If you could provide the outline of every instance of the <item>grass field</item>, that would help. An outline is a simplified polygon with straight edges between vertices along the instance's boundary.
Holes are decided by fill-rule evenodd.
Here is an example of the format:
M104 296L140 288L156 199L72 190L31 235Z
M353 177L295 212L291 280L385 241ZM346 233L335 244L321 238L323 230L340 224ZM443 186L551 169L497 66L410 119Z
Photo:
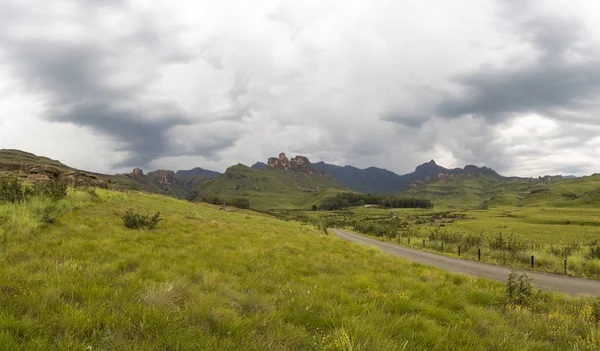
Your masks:
M46 199L34 198L23 204L0 206L0 263L0 344L4 349L61 350L93 349L130 350L198 349L231 350L538 350L593 349L599 346L591 299L573 299L545 293L532 308L508 307L503 284L448 273L391 257L372 249L355 246L301 223L280 221L258 213L242 211L231 213L203 204L193 204L165 197L144 194L97 191L98 198L82 191L71 191L67 199L54 203ZM148 213L161 212L164 219L154 231L125 229L119 216L128 209Z
M276 216L285 217L322 225L345 227L351 230L408 245L408 237L412 237L411 246L417 248L423 248L422 240L426 240L425 249L458 256L458 246L461 246L462 258L479 260L477 250L481 248L481 260L485 262L510 266L520 269L531 269L531 256L535 256L534 269L546 272L564 274L564 260L567 260L567 274L573 276L600 279L600 209L588 207L511 207L503 206L482 210L470 210L452 211L447 208L443 210L365 208L359 207L341 211L326 212L320 211L287 211L275 212Z

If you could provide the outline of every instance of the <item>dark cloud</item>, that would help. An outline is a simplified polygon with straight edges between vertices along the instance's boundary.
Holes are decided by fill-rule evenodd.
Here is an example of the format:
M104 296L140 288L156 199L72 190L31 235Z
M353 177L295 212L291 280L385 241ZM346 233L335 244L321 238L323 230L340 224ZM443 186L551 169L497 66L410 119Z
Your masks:
M135 13L129 13L127 2L114 0L103 5L78 3L80 7L76 15L65 19L60 14L46 18L40 17L39 9L32 10L25 5L10 4L0 16L0 51L5 62L28 90L32 90L45 97L47 110L44 116L49 121L67 123L88 128L118 143L120 151L125 151L129 156L112 167L146 166L154 160L163 156L196 155L208 155L235 142L229 137L205 147L177 150L169 132L173 127L190 125L203 122L179 109L176 104L154 97L150 102L143 99L148 87L159 77L158 68L191 60L192 56L176 45L175 33L158 26L147 17L137 18ZM111 14L125 15L133 24L131 30L105 34L95 21L103 15L107 7ZM69 33L54 36L44 32L44 27L60 26L66 22L74 26ZM231 98L237 101L243 92L243 80L235 83ZM28 36L13 29L25 26ZM126 63L131 60L140 61L139 67ZM144 60L150 60L149 64L144 65ZM243 110L243 106L238 106L238 110Z
M402 124L439 116L453 118L465 115L474 115L482 117L492 122L498 122L519 114L536 113L552 117L589 122L588 112L599 107L589 101L600 95L600 53L589 45L581 45L586 38L586 29L581 23L580 19L546 14L539 15L529 14L524 18L514 17L527 11L527 2L507 2L506 20L510 21L514 36L530 47L530 55L513 58L503 66L487 64L469 72L456 75L452 80L458 87L458 93L439 94L433 97L425 96L422 104L431 108L422 109L423 113L417 116L400 112L387 118Z

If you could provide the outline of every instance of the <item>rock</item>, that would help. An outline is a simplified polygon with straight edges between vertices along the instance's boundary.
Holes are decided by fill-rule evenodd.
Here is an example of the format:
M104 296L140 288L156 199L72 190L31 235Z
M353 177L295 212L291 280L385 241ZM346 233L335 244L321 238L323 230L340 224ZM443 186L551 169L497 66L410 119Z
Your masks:
M65 180L69 186L76 187L94 187L104 189L108 189L108 184L94 175L89 174L81 172L71 172L66 175Z
M301 156L295 156L290 162L290 168L294 170L310 174L315 174L314 170L313 170L310 162L307 157Z
M43 182L49 181L50 179L47 175L43 174L30 174L27 178L27 180L34 183Z
M287 158L285 154L284 152L280 153L278 158L272 157L268 159L268 166L274 168L276 167L285 169L290 167L290 162Z
M280 153L278 158L272 157L269 158L267 163L268 167L275 168L280 168L285 170L289 169L309 174L314 175L316 174L312 167L310 162L307 157L301 156L297 156L289 160L287 158L284 152Z
M35 167L30 169L29 172L31 174L45 175L49 177L50 178L58 178L60 175L60 170L56 167L48 165L39 165Z
M134 178L143 178L144 176L143 170L140 168L134 168L132 172Z
M176 182L175 175L176 174L172 171L162 171L159 175L159 183L168 185L173 184Z

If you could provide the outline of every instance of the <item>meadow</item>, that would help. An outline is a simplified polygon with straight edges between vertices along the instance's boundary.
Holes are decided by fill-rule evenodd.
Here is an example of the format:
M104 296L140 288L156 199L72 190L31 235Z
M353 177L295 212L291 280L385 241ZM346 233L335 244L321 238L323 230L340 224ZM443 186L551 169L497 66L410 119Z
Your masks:
M600 279L600 209L587 207L582 208L570 207L516 207L503 206L486 209L453 211L447 208L437 208L429 210L415 209L389 209L357 207L342 211L302 211L279 212L274 215L290 217L328 227L336 226L407 246L424 249L458 257L458 248L460 245L462 258L509 266L518 269L531 269L531 256L534 256L534 270L553 273L565 274L565 259L568 275L596 279ZM477 251L481 251L481 259Z
M543 292L531 306L510 305L502 283L454 274L391 257L373 249L356 246L324 233L311 225L274 219L256 212L245 211L227 212L206 204L194 204L165 197L132 192L78 191L70 189L66 199L55 201L35 196L23 203L0 205L0 344L6 350L162 350L166 349L245 350L561 350L569 349L590 350L599 348L595 300L584 297L576 299ZM120 217L127 210L150 214L159 211L163 219L154 231L126 229Z
M449 273L392 257L373 249L357 246L328 235L309 224L278 220L259 213L242 210L227 212L207 204L195 204L156 195L96 190L82 191L70 189L67 198L57 201L37 196L16 204L0 204L0 345L7 350L324 350L592 350L600 347L597 324L600 308L590 297L572 298L542 291L529 306L509 304L504 283ZM126 229L120 216L128 210L151 215L159 211L163 219L154 230Z

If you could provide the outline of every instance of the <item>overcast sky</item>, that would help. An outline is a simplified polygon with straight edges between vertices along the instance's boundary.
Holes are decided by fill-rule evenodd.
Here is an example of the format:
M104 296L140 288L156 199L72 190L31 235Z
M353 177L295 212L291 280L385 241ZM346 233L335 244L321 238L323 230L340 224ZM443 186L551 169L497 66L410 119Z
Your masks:
M442 166L487 165L506 175L591 174L600 170L600 3L594 1L420 0L186 1L0 0L0 148L15 148L54 158L77 168L114 173L141 167L148 169L188 169L198 166L219 171L234 163L252 164L284 151L291 156L298 154L335 164L386 168L401 174L412 171L418 164L434 159Z

